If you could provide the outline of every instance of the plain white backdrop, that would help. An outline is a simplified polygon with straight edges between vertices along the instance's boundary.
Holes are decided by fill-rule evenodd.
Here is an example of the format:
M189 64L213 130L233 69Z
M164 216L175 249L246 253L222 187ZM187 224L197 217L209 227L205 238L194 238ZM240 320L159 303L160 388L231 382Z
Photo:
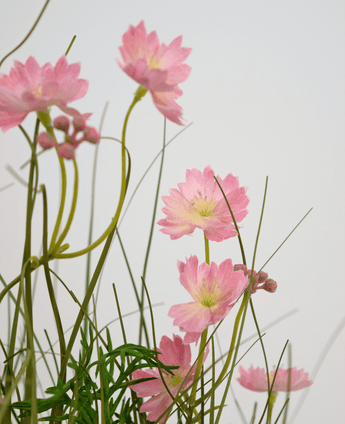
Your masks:
M46 61L54 64L65 51L74 34L77 38L68 56L68 63L81 62L81 77L89 80L88 95L71 105L83 112L93 112L90 124L98 127L105 103L109 102L102 135L120 138L123 120L137 86L117 65L122 34L144 19L147 32L156 30L160 41L167 44L182 33L184 46L194 49L186 62L193 68L189 79L181 85L184 94L178 101L183 108L187 124L194 122L166 150L161 190L163 196L185 178L186 169L202 169L209 164L222 179L229 173L239 177L240 184L248 187L249 213L243 222L242 235L249 264L252 258L266 175L269 179L266 206L256 264L258 270L311 207L313 211L264 269L279 284L276 294L257 293L253 298L259 324L263 327L296 307L299 311L268 330L264 339L270 367L274 366L287 339L292 343L293 365L311 372L332 333L344 316L344 242L345 238L344 177L344 4L341 0L175 1L52 0L29 41L4 62L0 72L8 73L15 59L24 62L32 54L42 66ZM7 283L19 274L24 240L26 191L4 167L8 164L26 180L28 169L18 169L29 157L29 147L17 128L0 134L0 187L15 183L0 193L0 223L1 235L0 272ZM176 262L196 253L203 260L203 239L201 230L173 242L156 225L146 279L153 303L165 302L155 310L157 336L180 334L166 313L172 305L190 301L190 297L179 283ZM344 416L344 330L326 357L295 423L340 423ZM163 119L148 94L135 108L130 118L127 139L132 161L132 173L128 197L132 194L141 177L162 146ZM159 165L157 161L140 187L121 225L120 230L136 283L140 283L149 231ZM94 239L102 233L112 218L118 200L120 176L120 149L116 142L104 140L100 144L96 195ZM111 251L102 277L98 300L98 321L100 327L118 317L112 287L115 282L125 314L138 309L117 239ZM41 0L21 1L1 2L0 27L0 57L4 56L24 38L45 3ZM82 145L77 152L81 183L76 218L67 240L73 252L87 245L94 145ZM54 152L47 152L40 157L40 183L47 186L49 206L49 228L53 226L59 202L59 171ZM54 340L55 329L43 277L38 276L34 314L37 333L46 348L43 331L46 327ZM58 262L58 272L70 289L81 299L84 290L86 262L84 258ZM241 262L237 239L230 239L222 243L211 243L211 260L218 263L230 257L235 264ZM255 399L263 406L264 395L244 390L234 379L233 389L249 421ZM72 325L79 310L63 288L59 286L58 293L65 329ZM35 209L33 251L38 256L41 243L42 203L39 196ZM228 347L235 314L233 310L220 328L219 335L222 351ZM243 368L264 366L261 349L256 345L241 362ZM231 393L221 423L241 423ZM137 315L125 319L129 341L137 342ZM1 339L7 340L7 302L2 302L0 312ZM110 325L114 345L123 343L118 322ZM183 128L168 121L167 141ZM244 332L245 338L256 332L249 313ZM31 135L34 128L34 117L30 116L22 124ZM292 393L290 413L295 409L302 392ZM67 163L70 196L73 178L72 165ZM92 255L92 267L96 265L100 252L99 247ZM156 222L164 217L160 198ZM52 108L52 115L57 117L58 109Z

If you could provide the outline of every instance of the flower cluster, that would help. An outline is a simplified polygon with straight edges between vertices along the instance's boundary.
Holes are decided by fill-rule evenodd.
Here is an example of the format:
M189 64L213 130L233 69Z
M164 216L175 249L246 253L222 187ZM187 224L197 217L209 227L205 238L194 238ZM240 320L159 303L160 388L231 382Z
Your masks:
M181 47L182 40L182 36L175 38L167 47L164 43L160 44L156 32L146 33L144 22L142 21L135 27L131 25L129 29L123 36L123 45L119 49L124 63L118 62L123 71L142 86L149 90L156 108L168 119L182 126L182 108L174 101L183 94L178 85L187 79L191 71L191 67L183 63L190 54L191 49Z
M98 144L100 140L100 136L96 129L86 124L86 119L89 114L85 114L84 116L78 116L73 119L72 123L73 127L73 131L69 134L70 120L65 116L60 116L54 119L54 128L65 133L65 141L59 144L57 142L55 136L47 132L43 132L37 136L38 142L42 148L47 149L54 147L57 148L58 155L62 158L71 159L75 159L75 150L83 141L87 141L93 144Z
M236 379L242 386L250 390L258 392L267 392L273 383L272 392L283 391L296 391L308 387L314 383L308 379L308 374L302 369L298 371L296 367L285 370L282 368L272 371L269 375L269 384L267 380L267 375L264 369L259 367L255 369L251 366L246 372L241 366L239 367L240 377ZM290 378L290 384L288 383Z
M270 293L274 293L277 288L277 282L272 279L268 278L268 274L262 271L258 273L254 270L252 271L242 264L238 264L234 266L234 270L242 270L246 276L248 276L251 280L251 294L255 293L257 290L262 289Z

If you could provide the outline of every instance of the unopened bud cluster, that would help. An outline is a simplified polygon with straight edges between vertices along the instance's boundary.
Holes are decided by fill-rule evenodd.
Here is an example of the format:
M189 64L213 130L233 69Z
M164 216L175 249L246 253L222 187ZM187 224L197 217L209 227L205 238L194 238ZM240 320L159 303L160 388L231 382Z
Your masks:
M100 140L100 136L95 127L87 126L85 117L79 116L74 117L72 122L73 130L69 134L70 124L70 119L66 116L62 115L54 119L53 127L65 133L65 141L61 143L58 143L54 135L47 132L40 133L37 138L38 142L43 149L48 149L53 147L57 148L58 155L62 158L69 159L75 159L75 150L83 141L87 141L93 144L98 144Z
M250 277L251 285L251 294L255 293L257 290L262 289L268 292L272 293L276 291L277 287L277 282L272 279L268 278L268 274L262 271L258 273L256 271L252 271L242 264L238 264L234 266L234 270L242 270L246 276ZM248 288L245 290L248 291Z

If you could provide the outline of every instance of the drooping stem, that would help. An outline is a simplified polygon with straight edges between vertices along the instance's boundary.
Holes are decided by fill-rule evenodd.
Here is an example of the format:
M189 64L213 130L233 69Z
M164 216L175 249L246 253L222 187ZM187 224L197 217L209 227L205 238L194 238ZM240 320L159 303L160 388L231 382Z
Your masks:
M76 207L78 194L79 178L78 169L77 164L75 158L73 161L75 173L75 179L74 186L73 195L70 213L65 227L61 234L59 238L53 246L51 244L49 254L52 254L58 250L63 242L71 226L73 220ZM53 237L52 240L53 242Z
M84 316L86 310L98 280L100 274L109 251L119 217L121 213L126 193L129 180L129 172L127 177L126 174L126 151L125 144L126 132L129 116L135 105L147 91L143 92L138 89L134 99L126 115L124 122L122 134L122 156L121 189L119 202L112 222L108 230L102 235L108 234L104 237L107 239L102 251L101 255L89 284L69 340L61 367L59 378L64 380L66 373L67 364ZM70 258L79 256L90 251L95 247L95 242L87 248L82 251L77 252L67 255L55 255L58 257L66 257Z
M125 118L122 134L122 177L121 190L120 197L117 209L114 217L111 223L104 233L94 242L86 248L73 253L57 254L54 255L55 258L64 259L68 259L80 256L90 252L103 242L114 230L117 224L120 213L122 209L123 204L126 192L126 154L125 143L126 131L129 117L132 110L137 102L145 95L148 90L140 85L129 108Z
M32 399L34 387L33 386L34 377L33 373L35 357L34 356L32 335L33 329L33 316L32 297L31 274L30 265L25 267L25 279L24 292L27 310L26 314L27 340L27 349L32 352L26 373L25 386L25 400ZM27 200L25 241L23 259L23 266L26 264L31 256L31 226L35 199L34 186L34 175L37 168L36 148L37 146L37 137L39 126L39 121L37 118L35 129L35 133L33 142L31 146L31 156L29 176L28 185Z

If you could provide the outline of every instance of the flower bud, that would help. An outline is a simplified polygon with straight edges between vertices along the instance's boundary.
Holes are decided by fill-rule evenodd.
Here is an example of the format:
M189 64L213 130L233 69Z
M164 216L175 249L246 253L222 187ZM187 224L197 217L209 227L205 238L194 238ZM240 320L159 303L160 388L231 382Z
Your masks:
M42 132L42 133L38 135L37 140L40 145L43 149L49 149L49 148L57 146L57 142L54 136L51 134L47 132Z
M69 119L65 116L62 115L54 119L54 126L55 128L64 132L67 134L69 129L70 123Z
M93 127L86 127L84 131L84 139L89 142L94 144L98 144L100 140L100 136L97 130Z
M69 143L65 142L61 144L60 144L58 148L58 155L62 158L69 159L73 159L75 158L74 147Z
M265 283L262 287L265 290L271 293L275 292L277 288L277 282L272 279L267 279Z
M83 131L86 127L86 120L84 117L80 116L76 116L73 120L73 126L75 131L78 132Z

